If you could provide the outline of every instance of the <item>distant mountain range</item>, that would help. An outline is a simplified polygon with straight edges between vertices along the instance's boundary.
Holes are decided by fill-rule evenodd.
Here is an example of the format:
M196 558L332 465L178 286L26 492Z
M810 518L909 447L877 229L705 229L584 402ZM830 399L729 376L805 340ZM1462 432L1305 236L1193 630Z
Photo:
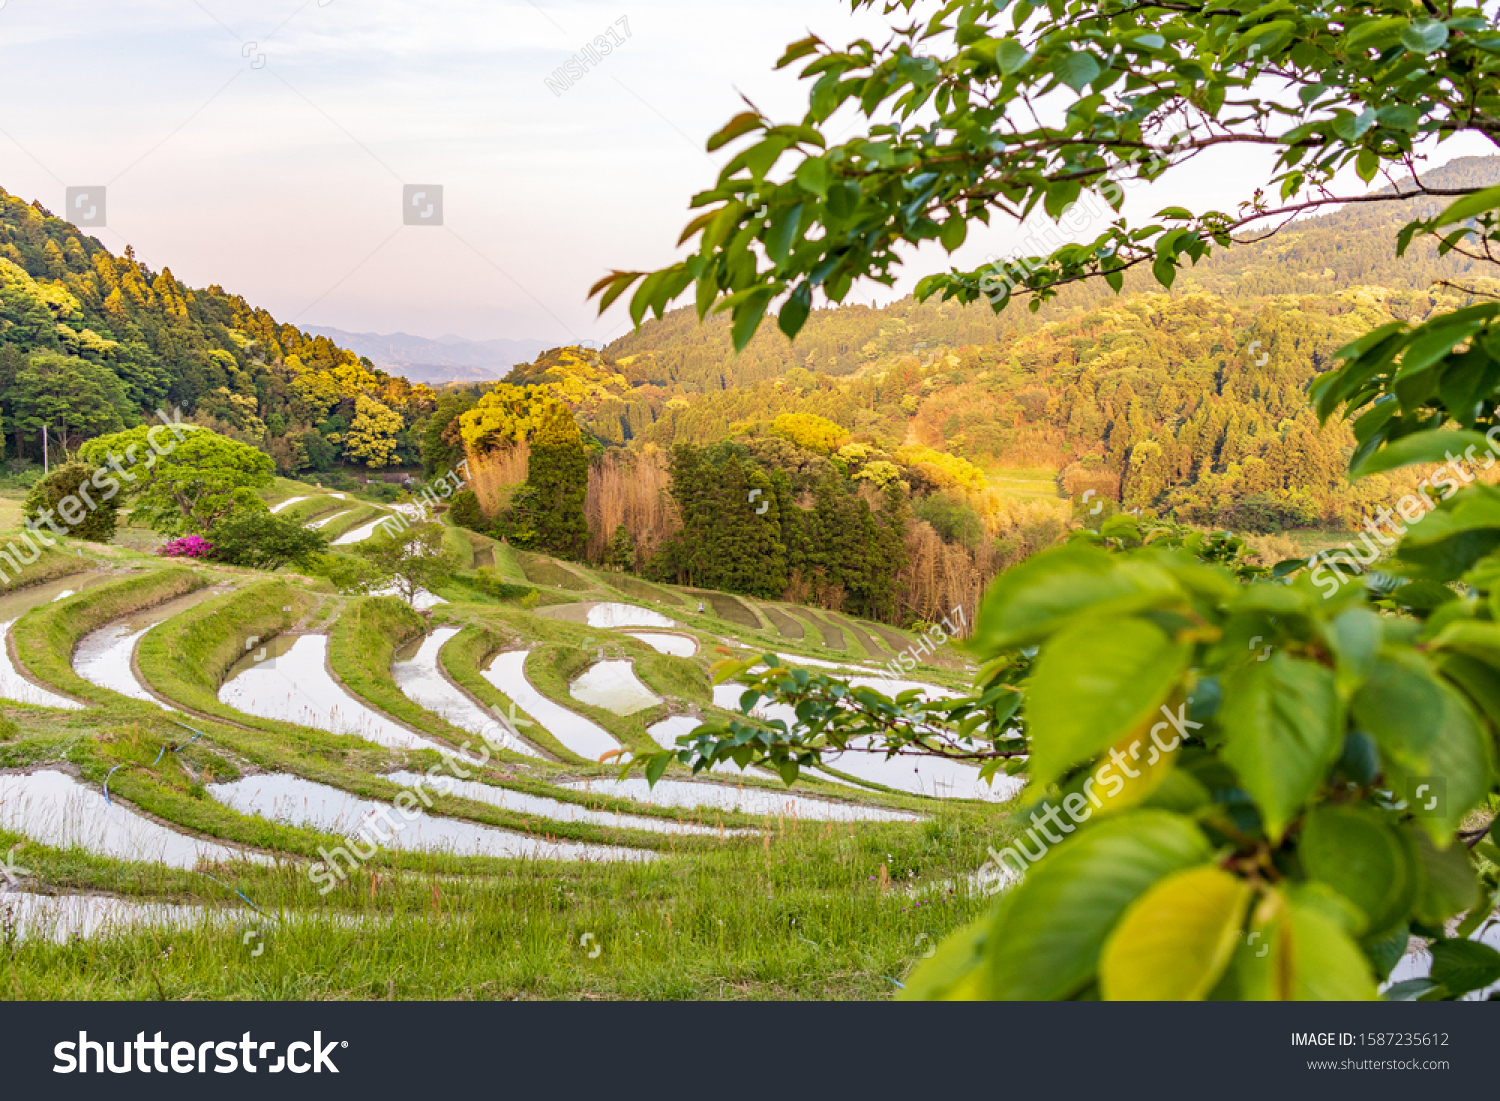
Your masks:
M307 326L306 331L315 336L323 336L369 360L387 372L402 376L413 382L435 385L447 382L471 382L496 381L502 378L517 364L530 362L551 346L544 341L499 339L474 341L450 334L434 339L399 332L390 334L355 333L329 327Z

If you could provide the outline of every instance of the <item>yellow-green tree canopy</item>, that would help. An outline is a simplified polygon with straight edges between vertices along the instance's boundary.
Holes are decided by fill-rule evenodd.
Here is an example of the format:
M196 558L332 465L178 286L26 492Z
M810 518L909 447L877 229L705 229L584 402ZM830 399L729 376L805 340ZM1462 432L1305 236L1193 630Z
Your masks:
M830 454L839 448L849 437L848 431L832 421L818 415L806 413L789 413L777 416L772 424L772 432L789 440L801 447L825 455Z
M566 406L547 389L541 386L518 386L502 383L481 397L474 408L462 414L460 421L462 438L469 449L481 453L531 438L554 410L560 408L567 412Z
M404 424L400 415L373 398L360 393L356 400L356 414L345 440L345 456L374 468L388 466L397 449L397 437Z
M898 461L919 471L933 483L945 488L984 489L988 483L984 473L979 467L965 459L922 445L913 444L901 447L894 454Z

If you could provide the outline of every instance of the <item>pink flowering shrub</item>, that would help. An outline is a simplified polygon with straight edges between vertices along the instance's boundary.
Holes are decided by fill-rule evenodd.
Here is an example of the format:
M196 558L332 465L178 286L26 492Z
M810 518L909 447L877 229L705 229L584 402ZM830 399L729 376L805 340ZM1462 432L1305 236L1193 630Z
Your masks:
M160 556L180 558L209 559L214 555L214 546L200 535L190 535L165 542L157 552Z

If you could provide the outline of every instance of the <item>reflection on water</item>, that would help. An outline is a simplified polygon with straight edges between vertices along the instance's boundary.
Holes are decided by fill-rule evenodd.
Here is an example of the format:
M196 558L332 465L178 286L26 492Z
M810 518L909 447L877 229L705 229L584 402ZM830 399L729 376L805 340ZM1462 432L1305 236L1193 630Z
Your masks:
M662 779L653 788L642 776L623 779L611 779L576 781L561 785L569 788L661 806L732 811L761 816L782 815L806 820L911 822L919 820L918 816L893 810L845 804L761 788Z
M600 707L622 716L628 715L660 704L662 700L647 689L636 676L631 662L624 660L598 661L570 684L570 695L581 702Z
M219 594L210 589L201 589L162 604L140 610L127 617L114 621L84 636L77 645L72 660L73 669L84 679L95 685L141 701L153 703L168 711L176 711L155 699L136 678L132 665L132 658L139 639L153 627Z
M352 735L390 748L441 748L436 742L423 738L351 697L328 673L326 666L329 639L326 634L280 635L234 664L218 694L221 703L262 718L298 723L337 734Z
M333 541L334 546L345 545L364 541L370 538L381 524L394 526L396 522L394 517L387 515L378 518L341 536Z
M403 646L397 653L392 668L393 679L402 692L415 703L453 725L512 751L532 757L542 756L537 750L509 733L493 715L486 712L444 677L438 665L439 650L460 631L459 627L441 627L421 639Z
M691 715L674 715L651 725L646 730L661 747L676 751L682 748L676 741L680 737L690 734L702 724L702 719ZM771 778L770 774L756 769L742 769L732 761L724 761L711 766L710 772L738 774L747 772L752 775L758 775L764 778Z
M309 522L305 526L312 530L316 530L321 529L340 517L347 515L351 510L346 509L335 512L327 517Z
M621 744L606 730L590 720L552 701L533 688L524 675L524 667L529 651L509 651L496 656L482 674L492 685L540 723L543 728L569 750L589 760L598 760L602 755L621 748Z
M450 777L445 784L451 786L453 795L517 812L533 814L557 821L587 823L613 828L630 828L659 833L717 835L722 832L741 834L749 831L737 830L722 831L716 827L686 824L668 819L645 817L610 811L594 810L575 804L473 781L458 780ZM388 775L388 780L406 787L428 786L430 790L441 791L442 787L434 788L432 781L422 774L402 771Z
M421 612L450 602L422 588L418 588L415 592L411 605L414 610ZM394 585L386 588L371 590L369 595L378 597L387 596L395 596L405 602L405 597Z
M24 774L0 774L0 827L56 848L80 847L95 854L122 860L159 863L178 868L192 868L201 861L221 862L240 859L264 863L267 858L183 834L144 817L117 802L107 802L103 794L76 781L72 776L53 769Z
M79 711L84 705L34 684L21 675L12 661L6 644L11 628L17 619L34 608L64 599L112 577L106 572L91 572L72 575L19 590L0 597L0 697L23 703Z
M654 853L610 846L551 840L426 813L419 802L404 812L393 805L362 798L333 787L287 774L269 774L243 778L231 783L209 785L210 795L236 810L292 826L306 827L355 839L362 848L373 842L390 849L447 853L452 855L600 861L653 859Z
M0 893L0 922L13 927L18 940L46 940L61 944L77 939L86 939L148 927L162 929L183 929L199 924L211 912L197 906L186 906L93 895L71 895L51 896L14 890Z
M820 668L866 672L872 673L880 671L866 666L831 661L797 655L778 654L774 655L789 668L794 668L800 666L812 668Z
M628 604L613 602L581 602L538 609L535 614L568 622L580 623L597 628L671 628L677 625L674 621L658 612Z
M697 651L697 642L688 636L678 634L640 631L628 631L629 636L644 642L659 652L675 656L692 657Z

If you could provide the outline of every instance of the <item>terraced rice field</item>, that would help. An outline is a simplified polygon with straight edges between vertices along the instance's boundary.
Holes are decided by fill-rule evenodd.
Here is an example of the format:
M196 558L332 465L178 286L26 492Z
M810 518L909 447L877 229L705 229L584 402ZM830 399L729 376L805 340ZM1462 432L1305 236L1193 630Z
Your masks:
M804 639L806 633L802 624L788 614L776 608L760 604L759 611L783 637L796 640Z
M752 607L736 597L729 594L705 590L689 590L689 596L703 602L715 615L736 626L754 630L762 627L761 622Z
M849 635L871 660L883 660L888 656L884 648L877 643L871 633L846 617L825 612L824 615L830 623L834 624Z
M699 776L675 762L654 788L629 761L725 716L739 690L713 684L707 668L731 649L780 651L811 668L843 663L818 631L786 632L787 611L766 609L769 626L737 599L703 593L714 614L698 616L695 595L520 556L533 583L564 580L591 599L528 610L509 602L457 599L412 609L393 597L345 597L315 579L178 563L86 545L50 553L32 567L35 585L0 592L0 849L21 872L0 893L11 996L31 998L887 997L920 957L919 933L935 940L973 917L985 903L958 890L918 910L886 884L961 882L1009 832L964 765L939 774L850 753L789 791L773 774L726 765ZM372 507L309 489L276 502L281 514L336 523ZM252 922L265 951L253 957L241 937ZM592 957L578 947L586 932L605 949Z
M836 626L809 610L804 609L798 611L797 615L811 625L812 629L821 636L824 646L836 650L843 650L845 646L843 632Z
M575 591L586 591L594 587L588 579L551 559L535 555L518 555L517 558L527 580L539 586Z

